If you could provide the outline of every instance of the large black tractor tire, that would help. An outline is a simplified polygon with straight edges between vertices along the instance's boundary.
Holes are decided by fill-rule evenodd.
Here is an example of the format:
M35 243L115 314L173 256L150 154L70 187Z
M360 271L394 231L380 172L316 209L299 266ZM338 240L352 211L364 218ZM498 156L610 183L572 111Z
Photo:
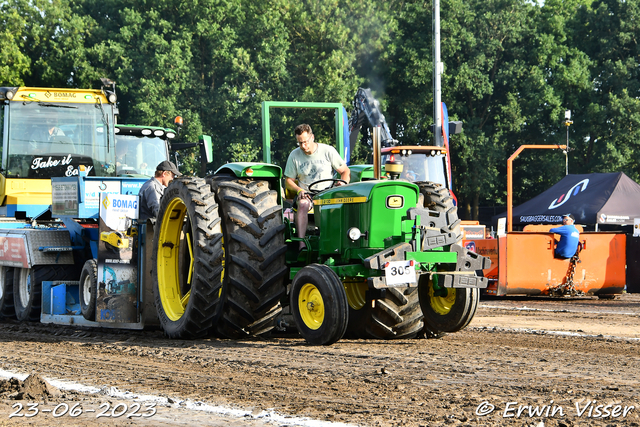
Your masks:
M81 312L83 316L86 320L92 321L96 321L96 307L97 285L97 263L95 259L91 259L86 261L82 269L80 277L80 284L79 288Z
M0 266L0 319L15 319L15 313L13 291L13 281L14 267L8 267Z
M344 287L339 277L328 266L319 264L312 264L299 270L292 282L290 296L290 303L297 329L302 336L311 345L330 345L341 339L345 334L348 324L348 307L347 298Z
M444 276L438 275L434 275L430 280L429 275L424 275L420 278L419 289L420 303L424 319L424 333L427 338L435 338L440 337L447 333L451 333L459 331L465 328L473 318L476 312L478 304L480 291L476 288L445 288L444 294L440 295L433 288L434 281L443 280Z
M211 180L212 189L216 194L224 232L225 250L225 270L223 286L227 288L225 303L222 316L216 325L216 334L233 339L264 334L274 328L276 318L282 310L280 302L286 291L284 282L288 271L285 262L285 255L287 248L284 241L284 225L280 206L277 201L277 192L271 189L268 181L219 176Z
M174 179L165 190L161 202L154 233L151 264L154 299L160 324L166 336L176 339L192 339L205 336L210 333L221 313L225 290L222 286L224 263L223 235L215 196L204 179L192 177Z
M39 321L41 312L42 286L42 281L51 281L78 280L77 269L71 265L42 265L29 268L14 268L13 286L14 302L16 318L20 321Z
M428 276L422 275L420 282L420 303L424 317L425 328L423 333L428 337L438 337L448 332L456 332L466 327L476 313L479 296L478 289L448 288L445 295L434 295L432 285ZM460 243L462 236L457 210L448 189L440 184L429 182L421 182L416 184L420 187L420 197L425 208L445 213L447 220L447 229L443 232L452 232L456 237L456 242ZM434 275L436 281L443 276Z
M363 287L358 290L352 289L348 292L349 304L349 324L347 335L353 338L376 339L391 339L412 338L418 335L423 329L422 313L420 308L417 288L401 287L403 288L387 288L382 297L373 299L369 298L362 300L361 296L365 295ZM359 296L353 294L357 292Z

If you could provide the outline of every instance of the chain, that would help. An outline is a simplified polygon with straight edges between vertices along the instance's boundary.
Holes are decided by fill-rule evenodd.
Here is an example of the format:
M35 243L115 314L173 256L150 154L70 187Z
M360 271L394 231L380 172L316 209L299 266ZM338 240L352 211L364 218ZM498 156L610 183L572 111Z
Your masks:
M579 256L583 246L580 242L575 254L570 260L570 262L566 280L563 284L550 288L550 296L573 296L584 295L584 292L576 289L574 283L574 277L576 265L577 263L581 263Z

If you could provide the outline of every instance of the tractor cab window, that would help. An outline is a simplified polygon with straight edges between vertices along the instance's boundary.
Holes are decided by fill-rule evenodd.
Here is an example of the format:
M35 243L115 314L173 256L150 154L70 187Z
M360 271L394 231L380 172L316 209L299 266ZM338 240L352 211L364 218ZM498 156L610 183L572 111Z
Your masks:
M116 165L117 175L136 174L146 175L150 177L154 175L156 166L163 161L168 159L168 155L165 141L158 137L151 137L128 135L116 135Z
M445 166L444 161L446 160L445 156L440 153L433 155L425 153L412 153L412 154L401 156L398 154L394 155L396 160L400 160L403 164L403 170L400 178L413 182L428 181L438 183L446 186ZM383 165L389 158L390 154L385 154L381 157Z
M8 178L36 178L47 179L54 177L77 175L82 165L89 176L114 176L115 166L113 144L113 133L109 138L110 151L107 146L108 129L104 123L111 106L107 105L72 103L53 103L30 101L8 103L8 115L7 144L3 149L3 168Z

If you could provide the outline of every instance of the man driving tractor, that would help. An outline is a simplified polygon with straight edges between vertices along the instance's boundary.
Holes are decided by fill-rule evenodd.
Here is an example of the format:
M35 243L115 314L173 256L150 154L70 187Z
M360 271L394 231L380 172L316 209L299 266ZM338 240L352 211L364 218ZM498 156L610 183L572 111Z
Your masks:
M293 205L296 212L297 237L305 238L308 219L307 215L312 206L312 196L308 193L309 185L317 181L332 178L334 170L339 174L341 181L337 181L335 185L343 185L350 182L350 170L335 148L325 144L315 142L311 127L307 124L299 124L294 131L299 147L293 150L288 157L284 173L285 177L285 185L287 189L296 193ZM305 250L305 244L301 241L299 245L299 251ZM319 186L315 189L325 189ZM331 185L327 182L326 186Z

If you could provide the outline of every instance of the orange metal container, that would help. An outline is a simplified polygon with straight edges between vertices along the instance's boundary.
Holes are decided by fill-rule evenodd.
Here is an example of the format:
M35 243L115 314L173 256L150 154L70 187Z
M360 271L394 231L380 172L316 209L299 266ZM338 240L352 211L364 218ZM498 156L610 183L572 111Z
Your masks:
M549 295L550 289L564 283L569 273L570 261L554 258L554 236L551 232L511 232L497 240L498 257L496 264L492 258L492 271L487 272L487 277L495 277L494 267L498 270L498 281L491 284L485 293L496 295L512 295L516 294L537 295ZM617 294L623 291L626 281L625 273L626 261L626 235L606 232L586 232L579 235L584 248L580 254L581 263L576 264L574 276L574 284L576 289L587 294ZM475 244L479 254L482 250L494 252L496 244L496 240L476 240Z

